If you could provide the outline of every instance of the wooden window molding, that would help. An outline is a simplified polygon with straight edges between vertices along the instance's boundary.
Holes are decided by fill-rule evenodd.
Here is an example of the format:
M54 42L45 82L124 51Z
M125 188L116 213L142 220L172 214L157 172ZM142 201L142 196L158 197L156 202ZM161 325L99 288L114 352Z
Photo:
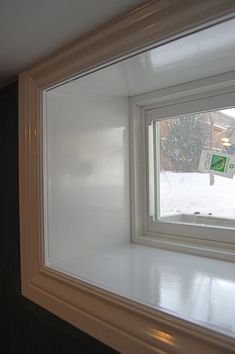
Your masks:
M20 199L21 272L22 280L22 294L31 300L122 353L162 353L166 352L181 353L219 353L234 350L234 343L232 339L194 324L190 324L176 317L134 302L58 272L44 265L43 244L43 199L42 176L42 102L43 90L93 69L149 47L154 46L198 29L231 17L235 10L234 0L206 0L202 1L186 0L161 0L147 2L143 5L101 28L81 38L76 42L32 67L20 75L19 86L20 115L19 120Z

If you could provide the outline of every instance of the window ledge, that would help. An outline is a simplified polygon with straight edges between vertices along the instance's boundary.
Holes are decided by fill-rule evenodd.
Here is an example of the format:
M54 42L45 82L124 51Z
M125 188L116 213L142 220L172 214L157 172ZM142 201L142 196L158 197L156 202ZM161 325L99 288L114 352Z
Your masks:
M217 260L174 252L138 245L130 244L118 249L91 253L81 252L78 257L51 264L50 267L118 295L151 308L184 320L186 325L192 323L202 328L211 330L235 340L235 306L234 302L235 294L235 264Z
M22 294L39 305L122 353L132 354L177 353L197 354L199 353L214 354L234 352L235 342L233 322L234 314L234 303L231 299L234 292L233 264L134 245L118 250L101 254L82 254L75 262L80 275L76 275L72 268L65 269L66 262L64 260L64 274L60 271L62 263L45 266L45 250L44 225L45 210L42 178L43 174L43 146L45 135L43 122L44 110L43 104L45 91L67 80L80 76L148 47L160 44L230 18L234 17L235 5L233 0L207 0L196 2L183 0L171 1L149 1L101 29L81 38L75 43L29 69L20 75L19 147L21 263L21 276ZM143 190L141 175L131 185L138 205L132 225L138 237L143 234L144 223L141 218L144 196L136 192ZM145 102L146 97L135 97L133 104L133 112L141 104L154 104L153 100ZM173 97L175 104L180 97L176 86L173 90L163 92L164 97ZM184 84L184 92L201 95L201 91ZM143 170L142 165L131 159L136 171ZM228 82L232 85L235 79L230 73L226 73ZM227 88L223 81L216 84L216 89ZM136 144L136 156L142 154L141 145ZM204 93L214 85L206 80ZM139 131L139 119L135 120L134 130ZM84 263L88 264L87 274L84 267ZM129 273L134 276L130 282ZM96 275L92 280L90 274ZM65 273L70 271L70 276Z

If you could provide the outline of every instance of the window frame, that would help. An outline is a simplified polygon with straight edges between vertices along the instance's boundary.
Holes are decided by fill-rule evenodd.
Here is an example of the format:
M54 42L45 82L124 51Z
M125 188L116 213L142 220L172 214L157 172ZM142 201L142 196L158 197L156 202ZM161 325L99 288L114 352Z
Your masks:
M199 111L206 111L220 109L234 106L235 98L235 71L195 81L189 83L177 85L166 89L156 91L149 94L139 95L131 98L130 104L132 113L131 120L131 132L132 136L131 143L131 160L134 161L131 166L132 204L132 241L136 243L148 245L155 247L161 247L172 250L190 253L198 255L232 261L235 260L235 230L209 226L192 225L153 221L153 217L149 216L149 194L148 133L148 125L154 120ZM221 234L223 234L223 239L221 242Z
M86 283L45 266L44 258L43 223L43 190L42 186L43 176L43 154L42 150L43 140L43 107L42 103L44 90L117 60L126 56L165 42L185 34L232 17L235 12L234 0L206 0L202 2L183 0L161 0L147 2L138 8L83 37L69 46L31 67L20 75L19 82L19 167L21 278L22 294L29 299L120 352L140 354L144 353L181 352L208 352L218 353L226 349L233 350L234 340L223 335L155 309L152 309ZM177 344L177 349L173 348L171 343L165 340L167 333L169 338L173 337ZM155 331L154 337L151 328Z
M152 121L158 122L164 120L167 116L167 119L178 116L198 112L210 112L216 110L230 108L234 108L235 96L235 86L233 91L227 92L194 100L193 97L188 101L183 100L176 104L171 105L169 100L166 105L157 108L145 109L145 117L146 129ZM148 221L148 231L151 232L181 235L186 237L190 237L209 240L211 241L235 244L235 228L225 228L220 226L189 224L181 222L177 223L154 220L155 219L147 215ZM155 199L158 198L157 192L155 192ZM160 177L155 174L155 179ZM223 240L221 240L221 234L223 234ZM148 136L146 140L148 141Z

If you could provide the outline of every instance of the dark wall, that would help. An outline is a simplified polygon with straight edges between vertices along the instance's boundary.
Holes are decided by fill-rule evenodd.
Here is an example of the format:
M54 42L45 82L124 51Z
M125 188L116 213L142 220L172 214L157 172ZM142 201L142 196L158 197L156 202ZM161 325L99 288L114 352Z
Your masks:
M0 317L3 330L1 330L2 338L0 341L0 353L5 354L34 354L38 353L42 354L51 353L49 354L92 353L112 354L117 353L108 347L70 325L23 297L20 292L20 257L19 234L18 181L18 93L17 82L0 91L0 115L2 127L1 128L0 150L1 158L1 175L2 181L1 185L2 199L2 221L3 225L0 238Z

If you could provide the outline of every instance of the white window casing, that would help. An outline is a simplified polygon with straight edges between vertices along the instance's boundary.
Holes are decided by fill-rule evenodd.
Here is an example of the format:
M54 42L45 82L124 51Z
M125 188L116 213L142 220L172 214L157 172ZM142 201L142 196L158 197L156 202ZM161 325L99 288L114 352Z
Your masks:
M211 78L203 79L147 94L130 98L131 124L131 163L132 206L132 242L175 250L227 260L234 260L235 242L235 232L233 229L211 226L187 225L172 223L154 221L153 216L150 216L148 203L154 204L148 194L150 189L152 193L158 193L157 186L153 192L153 183L149 185L151 178L148 171L153 166L149 166L148 160L149 156L148 142L148 130L152 121L195 112L200 112L234 107L235 97L234 72L223 74Z
M225 289L234 294L234 264L206 258L208 256L234 262L234 246L230 233L224 230L226 242L222 242L218 233L215 240L208 236L202 240L199 233L200 228L190 228L193 237L189 237L186 229L179 235L170 229L164 234L157 233L147 216L149 207L147 198L148 184L147 168L148 162L147 130L148 116L151 122L151 110L169 108L169 115L172 104L181 112L200 101L200 110L233 106L235 72L228 73L135 97L130 98L130 149L131 181L130 185L132 242L138 245L128 244L120 258L116 258L116 269L110 256L105 253L105 263L94 263L96 274L102 277L108 274L108 278L117 286L116 275L124 289L135 294L149 293L157 306L141 301L138 297L124 296L118 292L101 285L46 264L45 257L49 250L45 244L44 231L46 208L43 186L43 145L45 141L43 121L45 91L112 63L140 52L234 17L235 5L233 0L205 0L201 2L182 0L148 1L135 10L114 21L32 67L20 75L19 86L19 146L21 281L22 295L73 325L122 353L133 354L176 353L211 353L216 354L233 352L235 340L233 321L234 308L233 301L228 301L229 310L224 312L220 302L220 291ZM197 275L194 271L195 264L200 275L209 285L205 287L208 304L214 306L209 290L220 281L219 290L215 289L216 301L215 322L211 325L204 316L203 305L193 318L187 315L187 311L193 307L195 299L194 286L198 286ZM172 299L172 294L168 279L172 279L176 290L175 300L179 296L179 309L185 313L180 316L173 301L171 310L159 305L158 299ZM125 285L123 279L127 271L120 272L122 259L126 260L131 276ZM184 306L182 290L187 290L193 275L195 282L191 283L188 306ZM204 258L173 252L162 251L161 248L207 256ZM143 267L145 263L142 254L147 258L150 251L151 255L148 267ZM216 320L224 314L222 328L218 328ZM170 271L164 259L165 254L172 263ZM186 273L183 259L190 264ZM97 264L105 269L100 274ZM88 259L84 256L85 263L80 264L82 268ZM222 297L227 299L228 291ZM141 244L155 247L142 247ZM206 314L210 314L209 305ZM146 274L149 276L145 284Z

